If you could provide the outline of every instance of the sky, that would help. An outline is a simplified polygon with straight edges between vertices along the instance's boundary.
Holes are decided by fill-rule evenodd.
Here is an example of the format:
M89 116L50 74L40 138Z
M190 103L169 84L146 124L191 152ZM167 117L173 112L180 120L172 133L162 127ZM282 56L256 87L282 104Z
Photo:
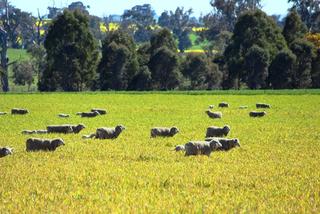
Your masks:
M94 15L102 17L107 15L114 14L122 15L125 9L129 9L136 5L146 4L151 4L153 8L156 12L159 17L164 10L175 10L178 6L187 9L192 8L194 12L193 15L197 17L202 14L206 14L210 12L212 8L209 4L210 0L81 0L86 5L90 5L89 13ZM11 4L25 11L30 12L35 16L37 15L37 10L38 8L42 16L48 13L47 8L49 6L53 6L60 8L65 7L71 3L79 0L9 0ZM287 11L290 6L287 2L287 0L262 0L263 10L270 15L277 14L281 15L285 15Z

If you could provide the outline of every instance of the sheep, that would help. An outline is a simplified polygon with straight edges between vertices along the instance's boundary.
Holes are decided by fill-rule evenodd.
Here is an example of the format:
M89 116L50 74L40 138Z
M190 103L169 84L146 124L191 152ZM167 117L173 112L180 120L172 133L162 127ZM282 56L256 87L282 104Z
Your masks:
M28 138L26 142L26 150L27 152L34 151L55 151L57 147L64 145L65 145L63 139L59 138L53 139L48 139L32 138Z
M208 105L210 106L207 108L212 109L214 108L214 105Z
M99 113L100 115L104 115L107 114L107 110L103 109L93 108L95 109L91 109L91 112L95 112L95 111Z
M28 113L30 112L26 109L22 109L14 108L11 110L11 114L16 114L23 115Z
M240 106L239 109L247 109L249 107L247 106Z
M92 138L94 137L98 139L116 139L121 133L121 132L125 130L125 127L122 125L118 125L114 128L112 128L102 127L97 129L95 134L88 135L90 136L88 137Z
M256 108L271 108L271 105L263 103L257 103L256 106Z
M35 134L46 134L49 132L46 130L35 130Z
M176 134L179 133L179 129L176 127L166 128L168 127L155 127L151 129L151 137L154 138L158 136L165 137L172 137Z
M83 135L82 138L83 139L91 139L95 137L96 136L95 132L94 134L87 135Z
M20 133L27 135L25 134L33 134L37 133L33 130L24 130Z
M91 117L89 118L94 117L95 117L99 115L100 115L98 111L93 111L95 112L81 112L80 116L83 117Z
M13 149L8 147L2 147L4 148L0 148L0 158L4 157L8 155L12 155L13 153Z
M229 104L225 102L221 102L223 103L219 103L219 107L222 108L228 108L229 106Z
M62 133L66 134L71 133L76 133L76 134L80 132L81 130L85 128L86 127L82 124L76 125L71 125L65 124L67 125L53 125L47 126L47 132L50 133Z
M262 117L266 115L267 114L264 110L263 112L251 111L249 114L250 117Z
M0 112L0 115L6 115L8 113L6 112Z
M176 145L174 150L177 152L181 151L185 151L185 146L183 145Z
M198 155L206 155L209 157L211 153L212 152L218 150L218 149L223 146L216 140L211 140L210 142L204 141L191 141L186 144L185 145L185 156Z
M215 140L219 142L219 143L223 146L217 149L220 151L227 151L231 149L236 147L240 147L240 143L239 139L236 138L234 139L220 138L215 137L211 138L206 138L205 141L210 142L213 140Z
M63 118L69 118L71 116L69 114L65 114L62 113L58 114L58 117Z
M220 127L212 126L207 128L206 137L206 138L211 137L220 137L227 136L231 129L230 130L230 126L226 125L224 127Z
M215 119L221 119L222 117L222 112L213 112L209 110L206 110L205 112L210 118Z

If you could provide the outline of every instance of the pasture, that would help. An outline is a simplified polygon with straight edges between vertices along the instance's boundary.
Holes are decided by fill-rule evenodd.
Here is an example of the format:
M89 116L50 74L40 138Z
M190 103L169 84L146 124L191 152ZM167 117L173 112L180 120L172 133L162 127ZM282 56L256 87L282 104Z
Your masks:
M226 94L142 93L98 93L0 94L0 111L10 112L11 107L26 108L31 112L26 115L9 115L0 116L0 146L10 146L14 148L15 154L0 159L0 213L105 213L109 212L118 213L263 213L320 213L320 92L307 93L270 93ZM222 126L226 124L231 126L230 138L239 138L241 146L228 152L213 152L210 157L204 156L185 157L183 152L173 152L174 146L178 144L184 144L191 140L204 140L206 128L213 125ZM59 147L55 152L25 152L25 140L32 136L49 138L62 137L67 145ZM27 129L45 129L47 125L73 124L84 123L86 128L78 134L21 135L21 131ZM126 130L116 140L82 140L81 135L92 133L99 127L113 127L119 124L126 126ZM177 126L181 132L172 138L150 138L150 129L155 126ZM249 118L249 111L254 110L257 102L271 103L272 108L267 110L268 116L261 118ZM74 113L81 111L87 111L94 107L107 109L109 114L92 118L81 118ZM204 113L210 104L215 104L214 111L221 111L224 118L216 120L211 119ZM224 101L230 103L230 108L218 109L218 103ZM58 113L72 114L70 118L57 118ZM249 105L248 109L237 109L242 105Z

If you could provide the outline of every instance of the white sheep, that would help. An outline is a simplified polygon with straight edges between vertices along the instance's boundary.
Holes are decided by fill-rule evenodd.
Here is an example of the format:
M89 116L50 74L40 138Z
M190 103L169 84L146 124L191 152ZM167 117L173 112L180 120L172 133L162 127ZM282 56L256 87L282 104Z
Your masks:
M57 115L59 116L57 117L64 118L69 118L71 116L68 114L61 113Z
M26 150L27 152L34 151L55 151L57 147L64 145L65 145L63 139L59 138L55 139L48 139L32 138L28 138L26 142Z
M256 106L256 108L271 108L271 105L269 104L261 103L257 103Z
M126 128L122 125L117 125L116 127L112 128L106 127L102 127L97 129L95 134L88 135L87 137L91 138L95 137L97 139L116 139L125 129Z
M83 129L86 127L82 124L74 125L64 124L66 125L53 125L47 126L47 132L50 133L62 133L66 134L71 133L78 133Z
M211 126L207 128L206 137L206 138L211 137L218 137L227 136L231 129L230 126L226 125L223 127L221 127Z
M215 119L221 119L222 117L222 112L211 112L210 110L206 110L205 112L210 118Z
M231 149L236 147L240 147L240 143L239 139L236 138L234 139L220 138L215 137L211 138L207 138L204 140L209 142L213 140L218 141L222 146L217 150L222 151L227 151Z
M198 155L206 155L209 157L211 153L212 152L217 150L222 146L219 142L215 140L211 140L210 142L206 141L191 141L186 144L185 145L185 156Z
M95 112L95 111L99 113L100 115L104 115L107 114L107 110L104 109L94 108L90 110L92 111L90 112Z
M6 112L0 112L0 117L2 115L6 115L8 113Z
M151 137L154 138L158 136L165 137L172 137L178 133L179 133L179 129L176 127L169 127L171 128L165 127L155 127L151 129Z

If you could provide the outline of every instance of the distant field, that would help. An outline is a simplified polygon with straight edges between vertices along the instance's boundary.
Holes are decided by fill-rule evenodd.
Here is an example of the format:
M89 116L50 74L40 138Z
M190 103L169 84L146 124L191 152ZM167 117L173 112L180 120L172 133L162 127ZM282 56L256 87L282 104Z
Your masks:
M112 213L153 213L320 213L320 110L320 91L288 92L270 92L266 94L254 91L250 94L209 94L198 92L188 94L180 92L175 94L157 93L87 93L81 94L71 93L35 94L0 94L0 111L8 111L13 107L24 107L30 109L30 114L23 116L0 115L0 146L12 146L15 150L14 155L0 159L0 211L6 213ZM184 144L191 140L203 140L206 128L211 125L222 126L228 123L231 127L230 138L240 138L241 147L230 151L213 153L210 158L205 156L187 157L182 153L172 151L175 145ZM29 153L25 152L25 142L28 137L19 133L25 129L43 129L50 124L83 123L88 127L77 135L57 135L39 136L49 138L62 137L67 144L53 152L41 152ZM123 124L128 128L115 140L82 140L80 135L93 133L97 127ZM150 128L154 126L173 126L177 126L181 132L172 138L150 139ZM228 109L214 109L223 112L223 120L210 120L204 112L210 103L216 105L222 101L226 101L232 106ZM255 109L255 102L269 102L272 106L265 118L255 119L249 118L248 111ZM74 115L77 111L87 111L94 107L108 108L108 115L87 119L82 119ZM69 113L73 116L69 119L57 118L57 113ZM250 109L238 110L239 105L248 105Z

